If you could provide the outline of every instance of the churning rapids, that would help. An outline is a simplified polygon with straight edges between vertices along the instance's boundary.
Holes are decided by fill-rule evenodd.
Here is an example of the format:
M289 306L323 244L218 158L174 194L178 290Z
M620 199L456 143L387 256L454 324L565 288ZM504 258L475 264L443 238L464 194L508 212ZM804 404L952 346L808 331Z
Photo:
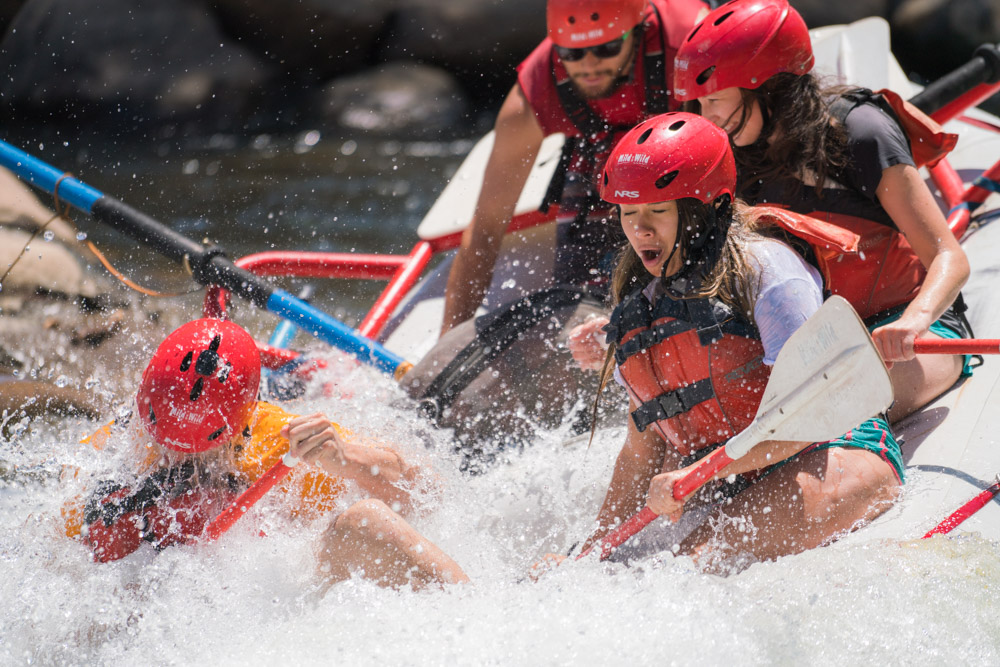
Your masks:
M414 525L456 559L474 581L467 585L421 592L383 590L359 578L323 589L316 578L313 548L325 522L290 521L278 495L269 496L217 543L173 548L157 554L147 547L115 564L93 564L85 548L61 536L60 508L89 473L104 475L122 465L113 452L99 453L77 442L101 423L73 419L18 424L0 445L0 659L3 664L535 664L853 664L995 664L1000 658L1000 544L979 538L888 541L858 540L751 567L730 578L699 574L688 561L667 555L627 568L590 559L566 564L534 583L525 574L547 552L563 552L591 530L624 430L601 430L592 444L567 440L570 426L539 434L533 447L477 478L458 473L448 432L435 432L420 419L391 380L363 367L347 371L350 397L291 402L292 411L323 410L349 428L395 443L410 457L436 469L442 483L436 495L420 499ZM50 161L190 235L211 235L235 256L272 248L404 252L415 239L416 224L471 143L446 144L332 141L304 135L292 143L260 138L246 146L212 145L143 156L115 166L92 155L81 165L73 148ZM200 312L195 296L140 304L163 312L154 327L138 314L120 336L132 352L118 362L66 350L46 332L27 358L31 372L100 393L109 417L128 404L145 361L163 333ZM378 288L341 284L324 288L316 304L355 325ZM141 265L144 272L183 287L183 277L167 266L81 221L81 227L102 238L121 267ZM233 317L264 339L275 320L241 306Z

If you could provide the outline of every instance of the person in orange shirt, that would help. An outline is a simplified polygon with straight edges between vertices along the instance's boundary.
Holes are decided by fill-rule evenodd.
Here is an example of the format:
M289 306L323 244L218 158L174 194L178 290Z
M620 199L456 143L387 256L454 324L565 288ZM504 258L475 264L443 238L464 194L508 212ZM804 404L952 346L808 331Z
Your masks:
M64 508L66 535L86 543L99 563L125 558L147 542L157 549L196 541L213 518L286 453L304 461L277 487L294 498L294 511L320 515L333 512L350 479L370 498L355 504L333 519L319 551L320 570L327 579L340 580L367 566L375 540L366 535L368 525L402 551L392 562L400 565L399 576L380 579L377 567L370 576L386 584L419 586L432 581L465 581L459 566L397 515L410 509L412 489L426 480L420 469L406 462L394 448L364 441L321 414L294 416L276 406L257 400L260 377L260 358L251 335L232 322L202 318L184 325L164 339L144 372L136 398L135 419L119 420L103 427L87 440L99 450L120 439L135 449L136 475L130 483L108 480L95 485L87 498L70 500Z

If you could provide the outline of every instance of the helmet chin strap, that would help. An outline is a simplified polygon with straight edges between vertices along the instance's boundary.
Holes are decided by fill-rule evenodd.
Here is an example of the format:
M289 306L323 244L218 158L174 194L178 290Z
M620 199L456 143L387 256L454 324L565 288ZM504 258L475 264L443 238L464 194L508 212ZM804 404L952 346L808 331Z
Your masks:
M728 236L728 231L732 221L732 199L727 193L717 198L710 207L710 219L705 227L690 243L690 249L684 265L677 273L670 277L666 276L666 270L680 245L679 233L672 250L661 271L660 281L667 293L673 298L682 298L699 286L704 279L711 271L720 257L722 248Z

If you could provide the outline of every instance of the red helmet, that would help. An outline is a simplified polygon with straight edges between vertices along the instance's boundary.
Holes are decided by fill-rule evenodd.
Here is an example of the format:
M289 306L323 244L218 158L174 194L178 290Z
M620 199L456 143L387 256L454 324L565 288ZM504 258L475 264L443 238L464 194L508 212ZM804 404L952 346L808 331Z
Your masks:
M808 30L801 16L784 0L733 0L709 13L685 38L675 57L674 96L681 101L692 100L726 88L736 87L750 89L757 88L775 74L786 72L801 75L812 70L814 60Z
M232 322L213 319L200 319L185 324L170 334L157 349L143 374L137 397L138 413L151 436L164 447L183 452L200 452L228 442L233 436L242 432L250 420L259 388L261 363L256 344L246 331Z
M736 184L736 168L728 134L710 121L698 115L682 112L673 112L656 116L641 123L624 135L614 148L606 162L601 183L601 198L613 204L645 204L693 197L708 204L723 194L733 197Z
M631 29L642 22L646 0L547 0L547 15L548 35L556 46L572 48L593 46L618 39Z

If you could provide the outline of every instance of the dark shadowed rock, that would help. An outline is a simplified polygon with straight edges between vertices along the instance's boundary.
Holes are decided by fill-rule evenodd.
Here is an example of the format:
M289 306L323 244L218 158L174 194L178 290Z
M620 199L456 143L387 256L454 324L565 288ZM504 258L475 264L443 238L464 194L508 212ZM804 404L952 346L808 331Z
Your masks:
M340 0L298 0L282 2L271 0L209 0L209 4L227 32L282 69L292 78L304 81L321 81L372 65L377 43L384 31L388 17L403 0L366 0L359 2Z
M924 79L935 79L968 61L976 47L985 43L996 43L1000 38L1000 0L904 0L892 15L893 35L893 49L905 70L917 70Z
M459 86L452 76L437 68L413 63L397 62L376 67L353 76L341 78L326 86L318 96L317 110L323 120L346 128L384 133L432 133L446 129L461 121L466 111L466 102Z
M382 42L381 58L387 59L413 58L443 66L460 78L476 97L494 97L505 94L515 79L514 67L546 36L544 0L411 0L401 3Z
M0 35L4 34L16 15L25 4L27 0L0 0Z
M2 98L22 112L21 117L42 122L55 121L67 115L114 114L110 122L124 125L215 116L229 121L245 113L262 94L271 78L270 68L245 47L228 41L201 0L86 0L33 0L24 7L5 37L0 53L0 69L6 73L0 86Z

